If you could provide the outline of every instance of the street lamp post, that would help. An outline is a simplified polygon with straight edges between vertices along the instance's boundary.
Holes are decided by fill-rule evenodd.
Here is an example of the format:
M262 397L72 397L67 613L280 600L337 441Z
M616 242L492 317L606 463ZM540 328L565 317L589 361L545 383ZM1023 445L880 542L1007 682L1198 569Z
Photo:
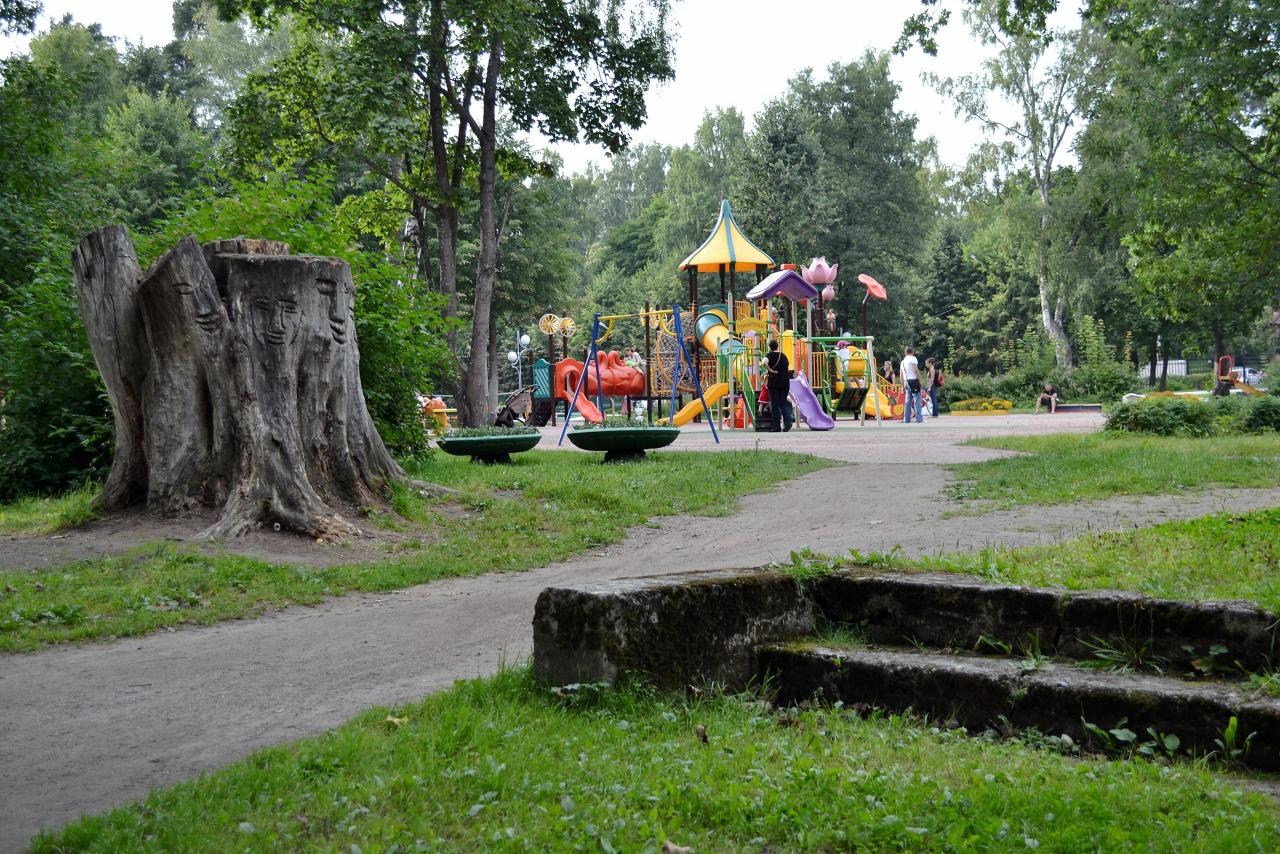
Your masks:
M516 349L507 352L507 360L517 371L517 390L523 388L522 367L522 361L524 354L528 352L530 348L530 338L528 334L521 334L517 328L516 333Z

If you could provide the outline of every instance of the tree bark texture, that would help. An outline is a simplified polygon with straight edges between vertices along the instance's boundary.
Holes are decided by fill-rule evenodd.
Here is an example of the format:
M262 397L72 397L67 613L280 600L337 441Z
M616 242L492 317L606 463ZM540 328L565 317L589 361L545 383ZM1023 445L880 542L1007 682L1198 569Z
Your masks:
M487 373L487 352L497 262L496 163L496 122L498 81L502 64L504 45L503 36L499 33L492 36L485 74L482 108L482 127L479 136L479 186L480 244L473 312L470 354L464 381L460 413L464 426L482 426L488 417Z
M183 239L140 276L133 246L123 226L109 226L87 236L72 253L83 319L117 419L116 459L98 503L108 510L140 503L165 514L215 508L221 515L204 535L225 538L266 523L313 536L340 536L359 532L348 517L387 502L391 481L409 479L386 451L364 403L353 314L354 285L349 266L340 259L290 255L286 244L241 238L200 245L192 235Z

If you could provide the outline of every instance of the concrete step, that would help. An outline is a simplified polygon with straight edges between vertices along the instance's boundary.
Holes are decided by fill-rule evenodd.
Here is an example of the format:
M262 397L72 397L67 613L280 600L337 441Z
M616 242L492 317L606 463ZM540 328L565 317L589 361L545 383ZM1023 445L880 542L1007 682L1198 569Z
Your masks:
M1055 662L1032 668L1012 658L873 647L791 642L764 644L757 651L758 674L777 692L777 702L788 704L815 698L900 712L912 710L941 722L954 721L972 731L1009 726L1018 729L1033 727L1048 735L1067 735L1081 743L1089 738L1084 721L1108 730L1125 720L1124 727L1137 734L1138 742L1150 740L1148 729L1180 738L1182 755L1214 752L1232 716L1237 718L1237 746L1254 733L1252 747L1243 759L1250 767L1280 771L1280 699L1253 696L1235 685L1212 681L1190 682L1158 675L1114 673Z
M1278 653L1277 616L1246 602L1190 602L1152 598L1125 591L1074 591L990 583L971 576L932 572L889 572L851 568L813 581L810 592L822 618L854 627L861 636L874 643L996 651L990 640L1020 652L1031 647L1046 655L1072 659L1094 659L1100 647L1149 660L1167 673L1213 672L1236 675L1269 670Z

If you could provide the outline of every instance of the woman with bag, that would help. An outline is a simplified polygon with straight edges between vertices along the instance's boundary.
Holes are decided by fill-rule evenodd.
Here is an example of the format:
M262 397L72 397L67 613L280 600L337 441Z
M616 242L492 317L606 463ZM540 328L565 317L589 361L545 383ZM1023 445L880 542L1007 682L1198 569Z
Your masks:
M927 358L926 362L927 372L927 389L929 397L931 416L937 418L939 413L937 399L939 388L944 384L944 377L942 371L937 367L933 358Z
M765 358L767 376L766 383L769 399L773 432L782 432L781 422L785 419L785 430L789 431L793 425L793 417L788 406L790 379L790 369L788 357L779 350L779 346L776 338L768 341L769 352Z

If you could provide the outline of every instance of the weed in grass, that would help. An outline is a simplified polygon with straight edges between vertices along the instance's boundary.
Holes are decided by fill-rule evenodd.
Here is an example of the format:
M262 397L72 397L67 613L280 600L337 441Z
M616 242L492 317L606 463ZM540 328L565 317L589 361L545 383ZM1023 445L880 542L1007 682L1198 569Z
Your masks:
M1246 736L1240 732L1238 719L1233 714L1224 728L1220 737L1214 739L1217 750L1217 759L1229 765L1243 764L1248 755L1257 732L1251 732Z
M1082 641L1083 645L1090 649L1095 658L1079 661L1080 665L1086 667L1097 667L1113 673L1128 673L1136 671L1147 671L1162 674L1168 665L1168 660L1153 653L1153 640L1149 639L1144 642L1133 642L1125 638L1110 640L1095 636L1092 642Z
M1263 672L1252 672L1246 674L1244 685L1245 689L1257 696L1280 697L1280 671L1271 670Z

